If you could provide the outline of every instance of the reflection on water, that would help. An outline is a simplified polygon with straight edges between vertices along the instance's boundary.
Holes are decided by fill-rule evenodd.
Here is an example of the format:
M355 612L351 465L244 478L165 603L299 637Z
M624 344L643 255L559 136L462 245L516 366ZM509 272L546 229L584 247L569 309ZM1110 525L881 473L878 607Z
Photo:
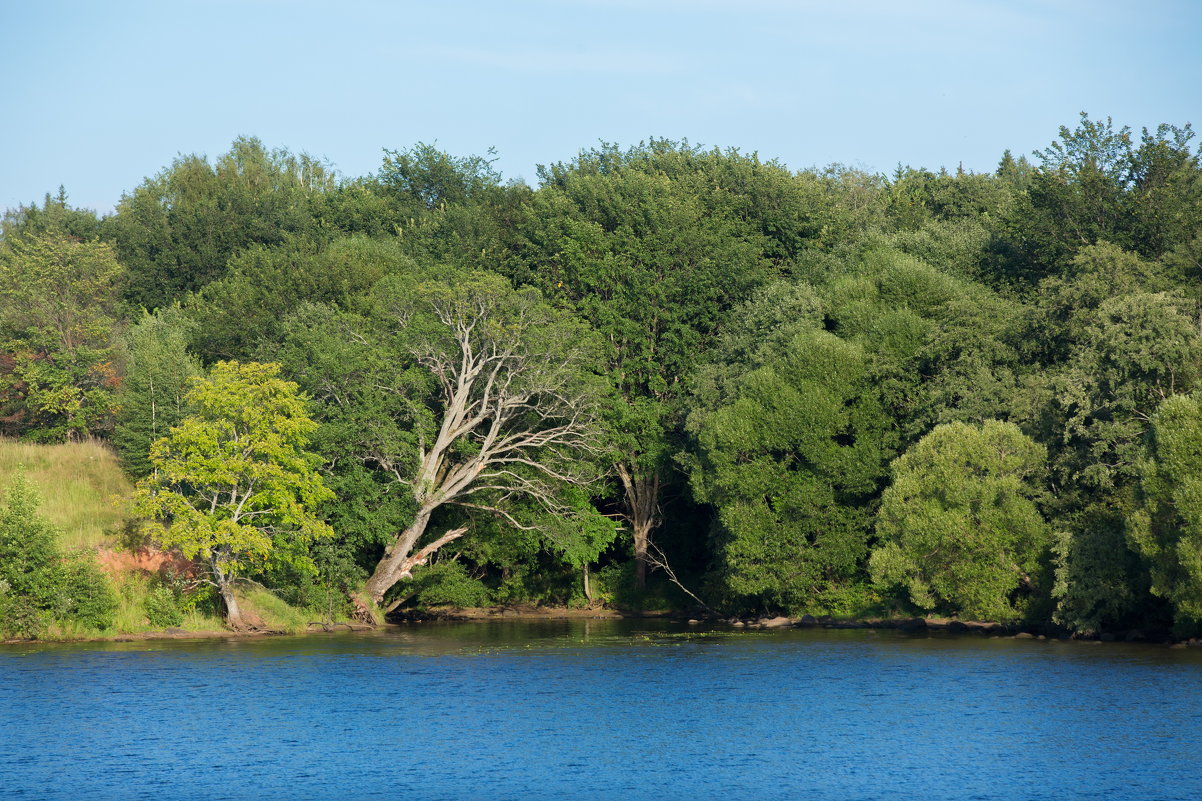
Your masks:
M706 631L655 621L417 624L370 633L245 640L3 646L0 652L0 784L5 798L56 799L563 799L973 799L1202 799L1202 649L921 635L857 630Z

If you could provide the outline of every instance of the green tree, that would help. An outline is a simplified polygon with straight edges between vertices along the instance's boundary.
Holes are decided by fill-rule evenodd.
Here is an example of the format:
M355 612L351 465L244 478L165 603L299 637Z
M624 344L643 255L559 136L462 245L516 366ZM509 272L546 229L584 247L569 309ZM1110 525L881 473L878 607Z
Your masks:
M654 141L625 151L609 145L582 154L573 162L540 169L542 184L527 207L503 270L518 283L539 287L548 298L575 311L592 325L609 345L603 363L619 393L610 406L611 456L621 487L619 506L632 534L638 585L645 583L650 535L659 522L663 487L680 481L671 464L683 419L681 400L685 377L696 367L731 308L776 274L772 256L796 247L792 225L809 210L795 205L778 213L781 240L774 242L763 233L773 222L748 218L757 211L733 175L741 171L768 195L789 196L768 184L782 178L779 168L734 154L704 154L685 144Z
M491 149L483 156L456 157L439 150L433 144L419 143L409 149L385 150L385 157L377 178L380 187L387 193L399 197L411 213L453 205L467 204L495 191L501 186L502 176L492 167L496 160L495 151Z
M251 358L281 338L284 320L304 301L362 312L368 309L363 296L385 275L413 267L399 241L374 239L359 236L336 239L327 244L302 239L275 246L251 246L229 260L229 274L207 285L188 301L187 317L194 322L192 337L194 349L204 361Z
M325 164L304 154L294 155L283 149L269 150L256 138L240 138L212 164L200 155L181 156L169 167L121 198L116 214L105 220L105 236L114 242L121 261L130 270L125 296L133 305L153 309L169 303L223 275L229 257L252 244L278 244L290 236L314 231L318 227L313 212L323 195L334 187L333 173Z
M1135 549L1129 530L1137 510L1133 492L1092 494L1092 501L1081 511L1061 516L1056 523L1064 527L1057 532L1053 548L1055 557L1054 622L1078 632L1087 633L1135 628L1148 624L1159 625L1160 609L1149 601L1150 579L1146 565Z
M1047 441L1056 443L1052 451L1052 466L1059 485L1078 491L1109 491L1131 485L1137 478L1137 465L1149 418L1164 398L1190 390L1202 373L1202 345L1189 303L1175 294L1142 292L1112 297L1102 301L1092 315L1072 353L1060 370L1049 374L1048 400L1042 411L1044 423L1050 429Z
M178 305L161 308L154 313L144 312L142 318L127 329L123 337L125 375L116 397L117 409L112 439L127 471L135 477L145 476L153 470L149 457L152 444L164 436L186 416L185 398L191 379L202 374L200 363L188 350L188 342L193 326Z
M504 279L487 273L436 269L389 277L376 286L374 320L311 306L302 311L304 321L294 327L281 356L322 406L323 427L336 434L324 451L343 481L352 482L363 497L383 497L402 530L389 532L387 545L364 589L376 603L415 567L474 527L464 513L499 517L515 530L541 529L553 541L555 515L578 520L570 528L585 539L594 536L594 509L577 503L570 488L597 480L592 457L600 447L597 413L602 388L594 371L598 346L591 331L573 316L553 309L534 289L513 290ZM430 541L427 529L437 521L454 521L449 530ZM561 542L562 552L581 559L579 543Z
M207 378L196 380L185 401L192 413L152 446L150 460L155 472L138 482L134 496L136 512L150 519L150 533L162 546L176 548L187 558L201 560L209 569L209 579L224 600L228 625L238 630L245 626L234 590L234 579L262 569L269 559L312 568L306 545L333 535L331 529L314 513L317 506L333 497L317 473L318 458L304 449L316 425L309 417L296 385L278 378L279 364L219 362Z
M1004 620L1022 615L1019 591L1038 591L1039 572L1052 537L1038 506L1046 457L1044 449L1009 423L988 421L978 426L954 422L937 427L892 464L894 482L883 494L877 520L879 545L870 558L871 579L884 591L900 589L903 597L921 609L984 619Z
M1195 135L1189 123L1182 127L1161 123L1153 133L1143 128L1140 144L1131 157L1131 189L1126 203L1134 219L1132 237L1133 247L1146 257L1158 257L1194 239L1202 225L1202 161L1199 157L1200 150L1191 152L1189 144Z
M847 611L848 595L867 553L870 522L867 503L874 495L887 462L890 424L882 409L869 372L871 360L861 347L817 328L807 328L758 355L755 363L729 377L733 393L723 395L716 408L696 407L689 417L689 429L697 440L690 478L696 499L715 506L715 577L724 596L738 603L809 612Z
M1024 189L1006 217L994 243L999 269L1013 278L1033 284L1043 277L1060 273L1081 248L1106 240L1152 259L1194 238L1202 213L1202 165L1188 147L1194 133L1189 126L1160 125L1152 132L1145 128L1138 146L1129 127L1116 128L1111 119L1092 121L1084 111L1074 131L1062 125L1058 140L1042 151L1035 151L1041 165L1024 182Z
M1135 546L1151 567L1152 593L1168 600L1174 608L1176 626L1180 634L1192 634L1202 630L1202 393L1167 398L1153 416L1145 458L1140 464L1143 507L1132 518L1129 534Z
M0 392L13 433L26 433L52 439L75 438L108 430L114 409L113 392L118 382L110 341L117 321L119 294L123 271L109 245L98 242L81 242L55 234L39 234L5 241L0 248L0 334L5 341L0 360Z
M51 234L79 241L91 241L99 238L102 226L100 220L93 210L72 207L68 202L65 190L61 185L56 195L46 194L40 207L35 204L21 205L14 209L7 209L0 221L0 238L11 242L15 239Z

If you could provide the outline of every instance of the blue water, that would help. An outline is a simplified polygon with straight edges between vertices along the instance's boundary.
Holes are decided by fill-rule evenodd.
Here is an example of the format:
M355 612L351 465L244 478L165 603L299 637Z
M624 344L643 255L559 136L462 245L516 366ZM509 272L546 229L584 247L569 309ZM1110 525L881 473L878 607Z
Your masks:
M1105 645L858 631L700 631L646 622L576 621L549 624L493 623L413 625L365 635L318 635L286 639L0 646L0 797L7 799L719 799L1202 799L1202 649L1173 650L1149 645Z

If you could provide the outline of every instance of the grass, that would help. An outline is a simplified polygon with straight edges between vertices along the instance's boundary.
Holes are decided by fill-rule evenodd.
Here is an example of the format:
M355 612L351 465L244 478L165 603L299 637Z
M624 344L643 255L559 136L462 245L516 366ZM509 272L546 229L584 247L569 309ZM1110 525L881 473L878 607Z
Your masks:
M0 493L10 483L14 474L23 467L29 481L36 487L41 498L40 512L61 530L61 546L69 550L111 545L116 541L116 534L127 518L126 499L133 488L119 466L115 453L103 444L93 441L47 445L0 438Z
M269 630L296 634L307 631L309 622L322 619L321 614L307 609L293 607L265 588L257 587L238 593L244 616L257 615L261 618L265 627Z
M0 500L14 476L21 468L42 499L39 511L60 530L60 546L65 550L100 549L121 550L121 532L128 519L128 499L133 486L124 474L113 451L100 441L55 444L32 443L0 437ZM155 585L149 573L126 564L113 577L113 586L119 601L113 627L99 632L70 621L57 623L49 634L49 639L83 639L121 634L139 634L163 629L150 624L145 607ZM297 633L306 631L308 622L325 618L323 612L293 607L268 590L256 587L238 591L246 611L257 615L269 630ZM177 627L189 631L219 631L225 628L223 619L191 609Z

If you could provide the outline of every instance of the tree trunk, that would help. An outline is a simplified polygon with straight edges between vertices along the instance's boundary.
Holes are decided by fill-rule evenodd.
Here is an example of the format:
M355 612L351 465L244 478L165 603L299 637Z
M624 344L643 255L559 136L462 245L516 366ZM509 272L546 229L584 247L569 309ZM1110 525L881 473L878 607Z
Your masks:
M247 628L232 586L228 581L222 581L218 588L221 597L226 611L226 623L233 631L242 631Z
M385 594L400 578L404 570L402 566L417 541L425 532L432 510L423 509L397 539L377 565L375 570L364 586L364 591L372 601L378 604L382 601Z
M648 545L651 526L651 520L636 518L632 525L633 531L633 540L635 559L635 584L637 589L642 590L646 589L646 580L648 561Z
M591 605L594 601L590 586L589 573L589 566L587 562L585 562L582 567L583 585L583 591L587 601Z
M220 558L224 554L218 553L212 553L209 560L210 568L215 583L226 610L226 624L235 631L242 631L247 628L230 579L223 569Z
M656 523L660 479L656 471L643 474L632 473L625 465L619 464L617 470L625 491L626 517L632 528L636 571L635 575L636 589L645 590L648 561L648 546L650 534Z

